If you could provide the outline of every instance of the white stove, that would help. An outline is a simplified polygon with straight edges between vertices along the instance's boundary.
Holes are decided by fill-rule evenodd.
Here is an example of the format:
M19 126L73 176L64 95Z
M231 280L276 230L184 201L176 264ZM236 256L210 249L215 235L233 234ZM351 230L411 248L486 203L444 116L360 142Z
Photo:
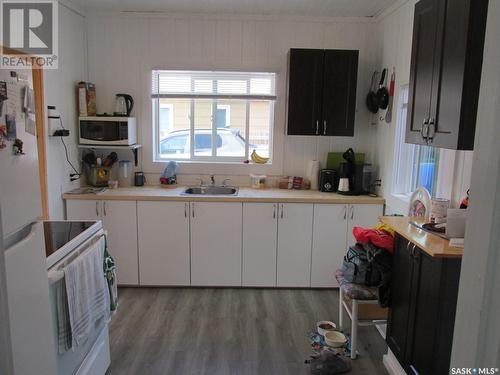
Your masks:
M52 314L53 333L56 356L57 375L75 374L80 375L104 375L110 364L109 331L107 319L102 319L94 324L85 342L64 352L60 352L58 347L57 294L57 287L59 283L64 281L63 266L70 263L80 255L96 238L105 234L103 230L101 221L44 221L44 230L47 268L48 272L50 303Z

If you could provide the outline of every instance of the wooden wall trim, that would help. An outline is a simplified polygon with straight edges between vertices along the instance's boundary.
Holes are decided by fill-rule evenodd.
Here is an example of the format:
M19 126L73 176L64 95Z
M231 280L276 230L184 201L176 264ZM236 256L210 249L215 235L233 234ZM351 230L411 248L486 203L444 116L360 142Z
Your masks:
M42 210L42 220L49 220L48 193L47 164L46 147L45 114L44 96L43 83L43 70L39 68L33 68L32 72L35 103L36 129L38 156L41 200Z

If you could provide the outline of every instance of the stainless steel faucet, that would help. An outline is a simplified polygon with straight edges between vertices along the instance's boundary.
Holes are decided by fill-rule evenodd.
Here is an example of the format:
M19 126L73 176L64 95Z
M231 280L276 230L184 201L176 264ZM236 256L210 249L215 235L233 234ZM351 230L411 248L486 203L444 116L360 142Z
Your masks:
M214 186L215 184L215 175L210 175L211 185Z

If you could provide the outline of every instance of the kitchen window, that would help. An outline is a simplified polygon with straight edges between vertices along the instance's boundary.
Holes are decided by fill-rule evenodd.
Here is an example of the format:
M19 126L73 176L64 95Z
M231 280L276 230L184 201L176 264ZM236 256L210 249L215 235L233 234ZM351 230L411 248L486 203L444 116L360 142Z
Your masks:
M248 159L251 152L255 149L260 156L272 158L272 141L275 95L275 73L246 72L178 71L152 70L152 101L154 132L154 151L155 161L177 160L207 162L232 162L239 163Z
M397 196L409 196L417 187L424 187L430 192L432 196L436 195L437 188L438 170L440 162L440 150L434 147L410 144L405 143L405 134L407 119L408 95L409 88L408 85L403 85L400 90L398 103L397 124L395 144L394 165L393 194Z

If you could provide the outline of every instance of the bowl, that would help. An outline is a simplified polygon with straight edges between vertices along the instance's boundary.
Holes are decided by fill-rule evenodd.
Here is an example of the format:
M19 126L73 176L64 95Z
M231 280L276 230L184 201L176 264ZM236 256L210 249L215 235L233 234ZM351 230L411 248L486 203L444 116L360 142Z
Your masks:
M319 334L323 336L328 332L333 331L336 329L336 324L330 321L319 321L316 323L318 335Z
M346 336L342 333L338 331L328 331L330 332L326 332L324 336L326 344L331 347L336 348L342 347L346 344L347 340Z

